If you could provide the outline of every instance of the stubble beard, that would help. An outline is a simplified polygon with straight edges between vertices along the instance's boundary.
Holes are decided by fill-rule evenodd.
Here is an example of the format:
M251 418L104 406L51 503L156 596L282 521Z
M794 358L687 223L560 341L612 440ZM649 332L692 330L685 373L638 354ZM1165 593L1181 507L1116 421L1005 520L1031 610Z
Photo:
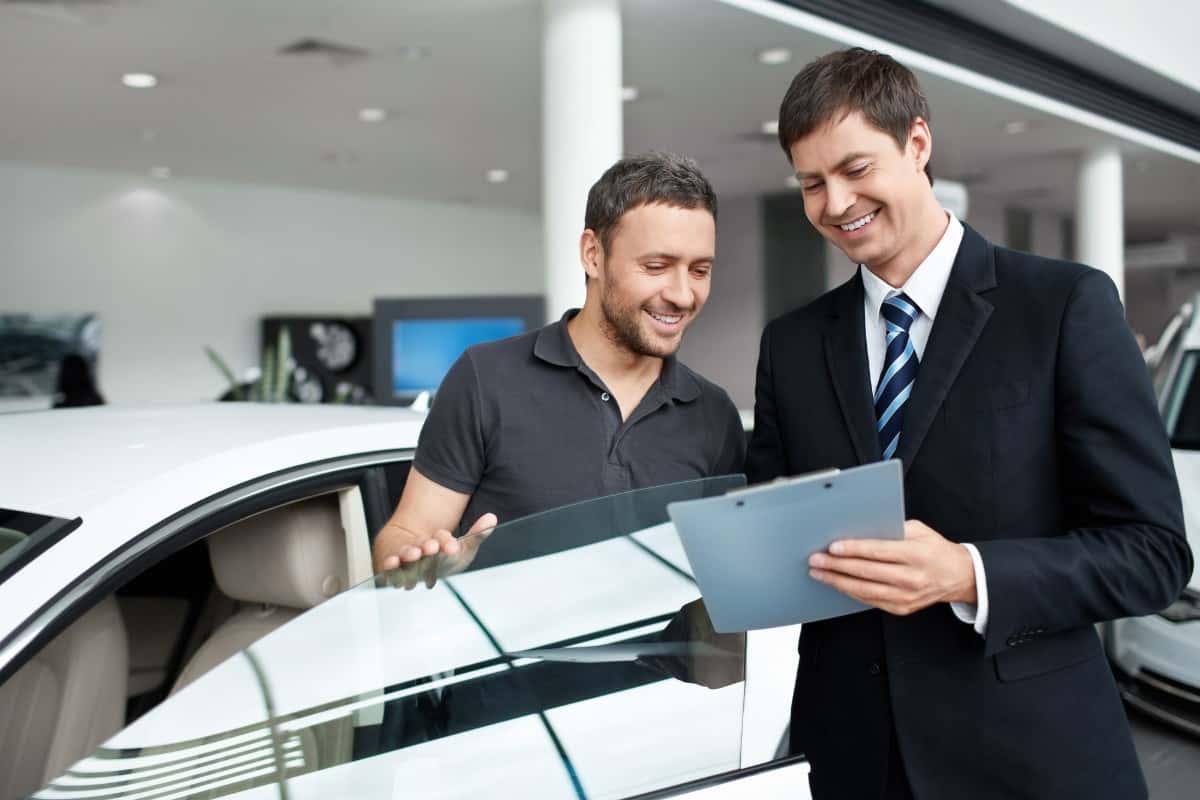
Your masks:
M647 340L640 323L642 310L640 306L618 304L610 287L605 287L601 299L602 318L601 323L603 331L607 338L618 347L636 355L662 358L673 354L675 349L657 348Z

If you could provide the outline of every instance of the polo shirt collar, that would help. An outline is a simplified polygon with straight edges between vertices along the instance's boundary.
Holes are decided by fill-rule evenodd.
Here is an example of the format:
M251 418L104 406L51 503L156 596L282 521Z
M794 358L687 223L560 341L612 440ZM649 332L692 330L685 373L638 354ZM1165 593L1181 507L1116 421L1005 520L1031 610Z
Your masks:
M592 370L584 363L567 331L567 322L579 313L579 309L569 309L559 321L546 325L539 331L534 344L534 355L543 361L559 367L572 367L583 371L591 377ZM701 388L693 375L679 363L673 354L664 359L658 382L672 399L681 402L691 402L700 396Z

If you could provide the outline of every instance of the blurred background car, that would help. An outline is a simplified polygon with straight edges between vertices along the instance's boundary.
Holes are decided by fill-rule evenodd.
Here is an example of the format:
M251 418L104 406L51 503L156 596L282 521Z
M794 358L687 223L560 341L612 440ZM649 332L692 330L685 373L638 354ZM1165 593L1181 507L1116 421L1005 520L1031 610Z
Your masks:
M1200 736L1200 568L1196 569L1180 599L1158 614L1115 621L1105 629L1105 643L1124 697L1131 706L1183 730ZM1200 321L1195 314L1200 296L1184 305L1168 325L1159 341L1145 353L1170 441L1181 492L1188 539L1194 552L1200 552L1200 370Z

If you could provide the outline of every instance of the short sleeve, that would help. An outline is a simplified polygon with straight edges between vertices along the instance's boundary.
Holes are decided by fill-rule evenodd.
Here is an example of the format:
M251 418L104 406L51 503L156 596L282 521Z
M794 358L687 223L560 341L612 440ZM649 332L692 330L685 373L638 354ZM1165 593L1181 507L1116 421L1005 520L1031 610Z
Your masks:
M414 465L421 474L443 487L471 495L481 480L486 463L485 440L481 410L480 385L469 353L464 353L449 370L439 387L427 418L421 430Z

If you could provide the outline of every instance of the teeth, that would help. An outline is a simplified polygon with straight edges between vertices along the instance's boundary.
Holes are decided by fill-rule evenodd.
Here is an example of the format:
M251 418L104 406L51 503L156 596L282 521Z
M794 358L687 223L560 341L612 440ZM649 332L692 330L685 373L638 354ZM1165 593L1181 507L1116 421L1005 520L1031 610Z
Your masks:
M682 315L669 316L656 314L652 312L648 312L654 319L667 324L673 324L677 323L682 319Z
M838 226L844 231L848 232L856 230L864 226L872 221L876 214L872 213L850 223Z

